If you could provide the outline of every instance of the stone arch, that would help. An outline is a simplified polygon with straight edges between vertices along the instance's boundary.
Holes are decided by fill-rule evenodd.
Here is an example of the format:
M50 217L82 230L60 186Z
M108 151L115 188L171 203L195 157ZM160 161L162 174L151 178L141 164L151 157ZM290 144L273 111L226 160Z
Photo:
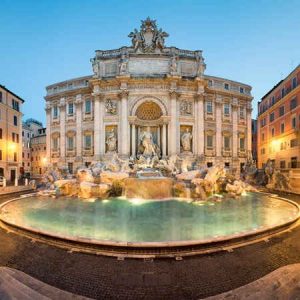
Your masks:
M131 116L135 116L137 112L138 107L140 107L140 105L146 102L152 102L159 106L163 115L165 116L168 115L167 110L167 108L161 99L158 98L153 96L143 96L143 97L136 99L133 104L131 109L130 114Z

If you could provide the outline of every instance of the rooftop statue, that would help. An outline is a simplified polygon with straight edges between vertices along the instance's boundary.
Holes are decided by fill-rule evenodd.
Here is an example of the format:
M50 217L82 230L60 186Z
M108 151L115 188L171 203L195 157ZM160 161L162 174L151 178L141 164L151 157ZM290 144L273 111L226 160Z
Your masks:
M151 20L149 17L145 20L140 22L142 22L139 32L136 28L128 35L132 40L132 46L136 52L149 53L155 52L156 50L160 51L165 47L164 42L165 44L165 38L169 36L166 32L161 29L162 28L158 29L155 20Z

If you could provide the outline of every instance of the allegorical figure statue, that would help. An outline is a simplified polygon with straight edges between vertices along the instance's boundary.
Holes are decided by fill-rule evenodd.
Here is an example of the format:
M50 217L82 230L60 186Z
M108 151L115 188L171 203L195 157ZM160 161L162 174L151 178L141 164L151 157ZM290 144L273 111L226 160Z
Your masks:
M122 74L126 74L127 72L128 59L126 55L124 54L123 53L119 64L119 72L122 76Z
M192 135L189 131L188 127L185 132L182 134L181 139L181 143L183 151L191 151L191 147Z
M113 128L107 135L106 139L107 151L110 152L116 151L117 145L117 138Z
M155 148L156 148L154 143L153 141L153 137L151 133L152 132L145 131L141 133L140 138L141 145L142 145L144 149L143 154L145 156L151 156L156 154Z
M117 104L109 99L108 99L105 104L106 111L108 114L115 115L117 114Z
M170 67L170 73L172 74L177 73L177 57L174 55L171 60Z
M132 45L134 49L135 50L136 50L142 45L144 41L142 36L140 32L136 29L134 29L134 31L129 34L128 37L130 37L132 40Z

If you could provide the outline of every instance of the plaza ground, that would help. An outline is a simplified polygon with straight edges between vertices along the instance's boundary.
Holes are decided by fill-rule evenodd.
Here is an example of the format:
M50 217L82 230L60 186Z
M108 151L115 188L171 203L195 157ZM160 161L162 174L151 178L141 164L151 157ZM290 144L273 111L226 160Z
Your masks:
M197 299L221 293L249 283L273 271L278 268L286 265L300 262L300 227L296 227L289 232L258 243L235 249L231 252L224 251L212 254L189 257L185 257L180 262L173 259L155 259L151 261L146 261L139 259L133 259L117 260L116 258L69 252L66 250L38 242L33 242L29 239L20 235L0 229L0 266L5 266L17 269L46 283L64 290L77 294L97 299ZM288 198L300 204L300 196L290 195L284 195ZM8 200L3 198L0 202Z

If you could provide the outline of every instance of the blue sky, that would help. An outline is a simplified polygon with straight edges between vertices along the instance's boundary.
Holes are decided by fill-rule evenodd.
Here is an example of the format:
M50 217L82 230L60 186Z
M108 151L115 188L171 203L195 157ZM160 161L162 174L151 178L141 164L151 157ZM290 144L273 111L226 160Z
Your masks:
M180 1L119 1L115 0L105 1L87 0L83 1L29 0L0 0L1 13L0 24L0 83L15 92L26 100L23 109L26 118L33 117L45 122L44 102L45 86L59 81L91 74L92 70L89 60L93 56L96 49L112 49L131 44L127 35L133 29L140 26L140 20L149 16L157 21L158 25L170 34L166 41L166 45L192 50L201 49L207 65L206 74L228 78L250 84L253 88L253 117L257 112L256 102L281 79L300 63L300 21L299 16L300 0L240 1L194 1L190 0Z

